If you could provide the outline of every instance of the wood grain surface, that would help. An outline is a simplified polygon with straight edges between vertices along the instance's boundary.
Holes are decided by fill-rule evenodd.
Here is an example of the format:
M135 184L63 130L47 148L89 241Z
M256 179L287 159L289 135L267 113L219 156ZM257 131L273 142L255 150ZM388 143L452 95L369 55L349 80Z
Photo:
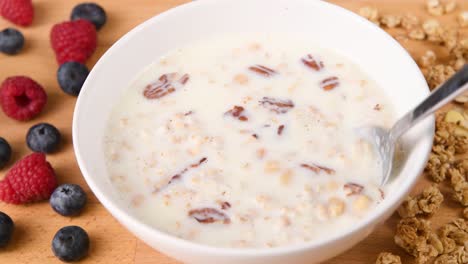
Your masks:
M44 112L37 118L28 122L15 122L0 112L0 136L8 140L14 150L14 154L12 163L30 152L25 145L25 133L34 124L40 122L49 122L57 126L63 134L63 144L58 152L47 157L55 168L60 183L77 183L85 188L89 196L89 202L83 214L78 217L71 218L63 217L53 212L47 202L21 206L16 206L0 203L0 210L9 214L16 222L16 229L12 243L7 248L0 251L0 263L13 264L60 263L54 256L50 248L52 238L58 229L67 225L80 225L88 231L92 242L90 256L80 263L159 264L176 264L177 262L153 250L137 239L114 219L97 200L87 186L77 165L73 151L71 133L72 115L76 99L63 93L58 86L56 79L57 64L49 42L49 33L52 25L68 19L73 6L82 1L78 0L34 0L36 15L33 25L27 28L20 28L26 39L25 51L16 56L7 56L0 54L0 81L11 75L28 75L43 85L48 92L49 100ZM151 17L168 9L188 1L183 0L95 0L105 8L108 14L108 22L98 34L99 42L97 50L88 64L90 68L106 50L124 34L140 23ZM393 243L393 234L398 217L394 215L366 239L347 252L325 263L328 264L350 264L373 263L378 253L382 251L390 251L402 255L404 263L411 263L411 258ZM365 5L375 6L383 13L399 13L410 12L423 18L430 17L424 9L424 0L332 0L332 2L354 11ZM429 49L436 51L440 57L447 57L445 49L424 42L408 40L401 43L415 59ZM440 226L461 213L461 208L447 200L437 215L432 218L435 227ZM454 14L437 18L445 24L456 25ZM423 176L413 192L417 192L430 183ZM468 0L458 0L458 10L468 10ZM0 19L0 29L13 25ZM400 29L391 32L394 36L406 34ZM1 179L6 172L5 168L0 174Z

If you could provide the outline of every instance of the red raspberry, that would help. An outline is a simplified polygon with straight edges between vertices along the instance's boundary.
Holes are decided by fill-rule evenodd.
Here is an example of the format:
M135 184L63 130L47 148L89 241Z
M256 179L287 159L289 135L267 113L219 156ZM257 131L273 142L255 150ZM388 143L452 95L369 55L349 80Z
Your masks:
M31 0L0 0L0 15L6 19L18 25L23 26L27 26L31 24L33 20L34 16L34 9Z
M2 181L0 181L0 199L6 203L21 204L40 201L48 199L57 186L57 182L55 173L49 162L46 161L46 156L42 153L33 153L18 161L10 170Z
M7 116L20 121L30 120L41 112L47 101L47 95L43 87L30 78L23 76L15 76L6 79L0 86L0 105Z
M97 40L96 27L90 22L84 19L80 19L75 21L65 22L57 24L53 27L50 35L52 48L55 52L58 63L62 64L69 61L75 61L84 64L88 58L92 55L96 48Z

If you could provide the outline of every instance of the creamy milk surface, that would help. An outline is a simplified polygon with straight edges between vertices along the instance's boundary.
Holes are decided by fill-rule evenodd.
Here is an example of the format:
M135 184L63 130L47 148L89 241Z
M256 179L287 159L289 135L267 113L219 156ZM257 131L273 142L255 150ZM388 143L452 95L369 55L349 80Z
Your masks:
M125 91L110 117L104 143L104 148L111 182L137 216L146 223L162 231L187 240L220 247L276 247L325 238L341 232L355 225L384 198L384 192L378 188L380 172L377 158L369 145L356 135L356 128L369 125L389 126L395 121L391 105L379 87L354 64L342 56L320 47L314 41L283 35L258 35L222 36L202 41L171 51L146 69Z

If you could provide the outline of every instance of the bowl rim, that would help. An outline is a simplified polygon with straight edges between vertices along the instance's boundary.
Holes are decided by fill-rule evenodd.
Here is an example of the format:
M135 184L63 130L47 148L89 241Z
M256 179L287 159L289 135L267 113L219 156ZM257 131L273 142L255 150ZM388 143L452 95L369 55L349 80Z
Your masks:
M372 212L367 215L352 227L329 237L291 245L268 248L239 248L217 247L185 240L159 230L131 215L121 208L111 199L105 196L97 182L89 171L78 143L81 139L78 131L78 122L83 102L87 100L88 86L94 76L95 69L102 67L103 63L111 57L123 45L145 28L156 24L167 16L174 15L193 7L219 2L219 0L203 0L190 2L174 7L155 16L141 23L121 37L107 50L94 66L89 75L77 100L73 116L72 136L74 150L78 165L88 185L101 204L120 222L135 235L134 231L138 229L138 233L145 233L156 239L162 244L176 245L179 249L183 249L203 254L221 256L270 257L313 249L322 247L362 231L367 227L375 224L376 220L383 218L386 212L393 207L407 194L417 181L429 157L432 145L425 143L422 147L425 154L417 174L407 179L395 195L387 197L387 205L378 207ZM353 18L369 27L401 51L402 60L416 68L414 77L426 82L419 68L407 51L390 35L366 19L342 7L323 1L311 1L315 4L327 6L336 12ZM426 122L432 122L423 132L430 134L431 140L434 135L434 116L430 116ZM426 84L425 91L429 95L429 89Z

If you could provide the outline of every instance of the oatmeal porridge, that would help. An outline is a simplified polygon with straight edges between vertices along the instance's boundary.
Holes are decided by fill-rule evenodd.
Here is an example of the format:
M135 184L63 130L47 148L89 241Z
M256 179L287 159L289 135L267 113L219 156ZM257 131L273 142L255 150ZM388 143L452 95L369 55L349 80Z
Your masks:
M390 126L394 120L392 106L378 86L355 65L344 57L319 47L312 41L281 35L276 36L259 34L254 36L225 36L202 41L171 51L144 70L124 93L110 116L104 144L110 180L137 216L146 223L162 231L187 240L220 247L274 247L294 244L331 236L356 224L384 198L384 190L379 189L379 163L370 146L356 135L356 128L367 125Z

